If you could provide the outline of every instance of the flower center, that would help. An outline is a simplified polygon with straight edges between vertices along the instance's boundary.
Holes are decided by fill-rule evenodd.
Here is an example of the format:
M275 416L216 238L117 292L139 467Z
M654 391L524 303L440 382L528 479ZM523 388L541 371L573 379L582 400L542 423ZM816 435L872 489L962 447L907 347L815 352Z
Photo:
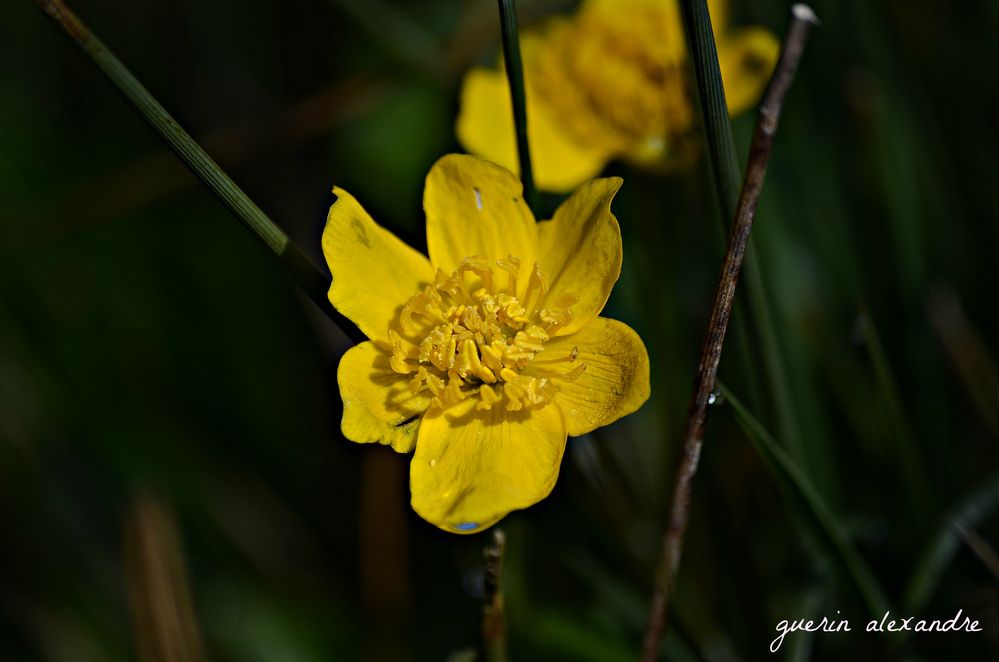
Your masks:
M433 394L431 407L446 408L472 397L478 398L476 409L490 409L501 404L508 412L547 405L557 391L557 382L576 380L586 367L577 361L578 349L574 348L563 357L536 359L552 336L572 320L571 306L578 300L572 296L563 296L551 303L547 302L548 279L535 263L521 298L517 297L521 261L513 256L491 262L483 256L467 257L451 275L438 269L435 281L410 298L400 311L397 328L388 331L392 349L391 366L396 373L413 375L408 385L414 394L427 391Z
M560 33L554 41L550 60L539 65L534 73L537 81L536 92L562 111L559 115L568 130L590 143L595 133L610 142L620 142L620 149L627 151L637 141L656 138L668 139L688 131L692 123L691 103L686 83L684 58L676 43L683 38L679 30L671 30L669 20L676 17L667 16L658 6L643 10L635 8L618 16L609 16L604 13L580 16L570 28ZM590 118L579 110L580 105L590 106L595 117Z

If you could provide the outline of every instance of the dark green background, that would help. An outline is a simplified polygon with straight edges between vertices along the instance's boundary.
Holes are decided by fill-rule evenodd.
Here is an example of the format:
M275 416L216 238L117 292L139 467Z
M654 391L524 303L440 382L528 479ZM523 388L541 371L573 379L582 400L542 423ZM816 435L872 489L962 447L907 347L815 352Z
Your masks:
M423 522L408 509L407 458L343 440L334 367L347 342L293 287L263 247L175 162L90 63L26 0L8 0L0 9L0 660L132 660L137 656L124 543L138 503L151 498L173 516L206 657L215 660L439 660L478 643L483 536L452 537ZM999 3L926 0L815 0L823 26L815 32L786 108L755 231L791 397L775 402L763 374L741 375L738 345L728 345L721 376L783 444L843 527L900 615L948 619L959 607L983 622L985 633L896 637L863 633L869 612L792 487L756 453L726 404L712 410L666 653L675 660L765 660L778 620L828 615L851 618L853 634L788 637L781 654L791 660L986 659L999 655L997 540L999 397L996 253L999 249L999 39ZM421 179L437 156L458 150L452 131L460 74L473 64L495 61L499 30L493 1L233 0L77 1L71 6L246 190L316 261L333 183L353 192L377 220L422 249ZM513 659L630 660L639 646L686 405L721 253L718 213L704 159L689 171L662 177L611 165L626 182L614 206L625 237L625 267L607 312L639 329L653 357L653 398L641 412L587 438L572 440L552 497L502 522L509 539L504 582ZM735 21L784 30L786 3L743 0L734 3ZM573 3L521 0L522 26ZM752 116L735 121L739 148L747 146ZM922 601L905 600L914 582L927 587Z

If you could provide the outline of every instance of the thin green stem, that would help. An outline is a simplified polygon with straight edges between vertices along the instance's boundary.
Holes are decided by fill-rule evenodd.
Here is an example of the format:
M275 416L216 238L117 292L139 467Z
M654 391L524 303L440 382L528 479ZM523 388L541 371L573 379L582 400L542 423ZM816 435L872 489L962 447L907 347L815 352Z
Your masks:
M697 87L705 135L717 194L725 221L730 224L736 213L742 177L725 95L713 30L706 0L682 0L681 6ZM772 315L770 304L754 244L750 242L747 250L745 275L747 300L742 296L751 320L760 349L778 419L778 424L782 439L787 439L792 453L801 463L804 454L799 441L801 436Z
M280 261L295 284L350 338L356 341L364 338L352 323L334 310L326 297L330 280L246 194L231 179L156 100L146 89L61 0L32 0L93 62L107 78L178 157Z
M525 88L523 68L520 50L516 8L514 0L498 0L505 67L510 88L517 144L521 180L523 184L525 200L530 208L538 214L538 194L534 181L528 138Z

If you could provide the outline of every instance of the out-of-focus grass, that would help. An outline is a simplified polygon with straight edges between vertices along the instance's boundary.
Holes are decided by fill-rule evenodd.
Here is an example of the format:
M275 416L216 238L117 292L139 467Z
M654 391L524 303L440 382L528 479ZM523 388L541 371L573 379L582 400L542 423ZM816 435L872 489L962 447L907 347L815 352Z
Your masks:
M136 495L155 492L173 514L206 658L221 660L436 659L477 644L482 537L448 537L419 520L406 506L406 458L341 440L334 364L343 349L253 241L206 192L183 186L171 166L138 167L161 147L114 93L28 2L0 5L0 29L7 56L0 60L0 506L1 649L17 660L132 660L137 656L127 591L124 526ZM901 654L986 660L999 652L995 580L952 527L953 517L996 548L994 364L999 335L993 262L999 243L999 138L996 131L999 8L993 3L819 1L813 5L822 19L786 107L754 233L769 291L803 448L802 477L837 516L842 533L897 608L944 619L960 608L982 620L986 633L957 637L912 636ZM146 85L196 135L222 135L218 154L239 184L315 258L333 182L354 191L379 220L418 245L422 241L421 178L436 156L457 149L450 131L460 73L471 63L495 63L499 33L491 0L388 3L426 33L431 52L419 63L330 0L113 3L101 0L75 7ZM650 347L654 397L642 411L593 436L570 443L559 484L548 501L507 519L507 607L513 659L626 659L637 649L680 430L718 264L714 193L702 163L665 179L612 165L626 183L614 205L626 240L624 270L607 312L637 327ZM787 508L774 474L722 404L712 411L667 651L668 659L763 659L778 620L837 614L861 623L868 611L850 580L832 567L799 508ZM796 659L879 659L891 653L891 640L856 632L785 643ZM764 429L778 431L780 415L766 394L744 394L737 345L727 346L721 372ZM735 19L783 29L786 6L749 0L733 2ZM572 3L520 2L523 26ZM321 116L328 90L343 91L345 105ZM736 144L744 151L753 118L735 121ZM905 455L922 470L906 474Z

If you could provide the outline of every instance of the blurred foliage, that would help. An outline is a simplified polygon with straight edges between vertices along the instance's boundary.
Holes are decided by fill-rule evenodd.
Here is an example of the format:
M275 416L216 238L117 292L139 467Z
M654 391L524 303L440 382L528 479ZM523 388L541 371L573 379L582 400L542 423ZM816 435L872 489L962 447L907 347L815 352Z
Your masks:
M346 341L295 291L263 249L178 167L87 61L27 1L0 4L0 310L0 660L132 660L149 642L140 562L127 544L151 507L171 576L185 576L205 660L438 660L478 644L484 536L449 536L420 521L407 507L407 458L341 439L335 367ZM852 634L789 637L783 653L802 659L985 659L999 656L999 583L965 539L996 548L999 394L995 256L999 248L999 78L999 3L987 2L815 0L824 27L815 33L784 114L755 231L803 440L772 439L776 414L762 382L742 383L734 343L727 348L721 376L753 413L723 403L712 411L666 654L672 661L765 659L778 620L841 614L855 624ZM316 261L332 183L352 190L377 219L417 246L422 245L421 179L437 156L457 149L451 130L460 75L470 64L495 62L499 30L492 1L243 0L118 2L95 0L74 7L125 63ZM559 485L543 504L508 518L504 592L513 659L628 660L637 654L684 413L720 255L712 189L703 158L691 171L660 178L611 166L627 182L614 206L625 236L626 263L609 312L640 330L653 356L653 399L642 411L595 435L570 441ZM863 634L869 610L779 468L763 460L739 426L749 419L809 487L899 613L948 619L959 607L984 622L984 634L895 637ZM735 0L734 18L783 30L787 8L783 3ZM522 25L572 6L572 2L521 0ZM738 145L747 145L751 116L735 122Z

